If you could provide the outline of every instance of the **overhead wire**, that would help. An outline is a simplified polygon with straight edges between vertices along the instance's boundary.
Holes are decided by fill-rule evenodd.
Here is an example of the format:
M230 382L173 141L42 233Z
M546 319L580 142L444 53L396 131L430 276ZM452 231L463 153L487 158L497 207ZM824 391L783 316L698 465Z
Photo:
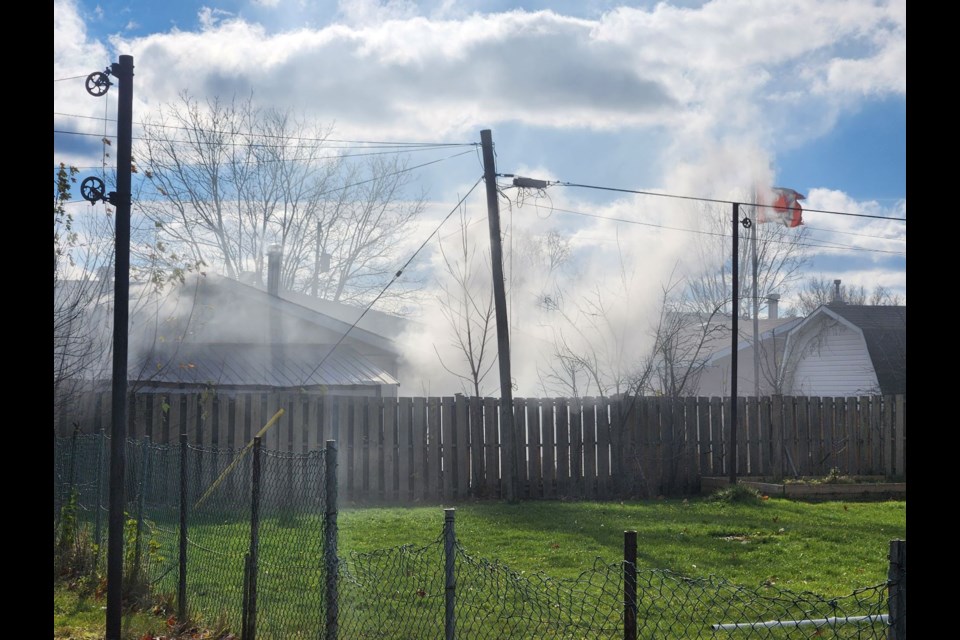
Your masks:
M552 207L552 211L565 213L629 224L637 225L709 236L726 237L732 237L731 233L699 230L658 224L611 216L606 216L567 209ZM815 243L770 239L770 241L782 244L794 244L798 246L844 249L900 255L906 255L902 252L887 250L866 248L832 243L820 244Z
M646 191L574 183L563 181L548 182L548 186L565 186L634 194L707 202L723 204L743 204L756 207L775 208L774 205L726 200ZM906 218L865 214L827 210L811 209L804 208L804 212L811 212L838 215L906 222Z
M142 121L136 124L144 128L148 127L169 129L194 132L202 132L209 135L244 136L281 141L313 142L329 146L330 143L357 146L364 148L376 148L461 147L465 146L478 147L480 143L474 142L444 142L400 141L356 140L324 137L320 138L295 135L282 135L251 131L222 131L200 127L191 127L163 124ZM117 120L84 115L59 112L54 112L55 116L83 119L99 120L103 119L113 122ZM280 145L264 145L259 146L271 147ZM185 140L175 140L179 142L189 142ZM233 143L220 143L226 145Z

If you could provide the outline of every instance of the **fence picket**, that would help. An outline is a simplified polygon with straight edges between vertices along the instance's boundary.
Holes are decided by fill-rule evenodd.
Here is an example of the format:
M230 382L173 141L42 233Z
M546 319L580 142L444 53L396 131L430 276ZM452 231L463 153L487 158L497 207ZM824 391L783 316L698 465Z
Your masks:
M602 398L597 401L596 410L597 452L597 497L602 500L609 499L610 483L610 440L609 399Z
M568 402L566 398L557 398L554 403L554 418L556 427L557 493L559 497L564 498L571 496L572 480L570 434L570 429L568 415Z
M582 400L575 398L570 401L569 425L570 441L571 493L572 497L583 497L584 493L583 468L583 451Z
M439 497L440 451L440 427L439 398L435 397L426 398L413 398L414 464L412 471L416 482L421 488L415 491L416 499L429 500L435 500Z
M596 417L595 413L596 401L595 397L585 397L582 404L583 452L583 487L584 491L583 496L588 499L596 498L597 474Z
M528 462L529 498L539 498L543 496L542 475L541 429L539 411L539 403L538 399L526 398L525 406L528 446Z
M418 430L413 419L413 400L408 397L400 397L398 401L397 430L398 446L397 472L398 476L398 499L402 502L414 501L422 497L422 487L425 477L423 470L424 458L425 437L423 429Z
M398 402L396 398L387 397L382 399L383 463L383 500L389 503L399 500L397 474L398 441L397 432L397 418Z
M821 421L822 447L818 457L821 462L821 468L825 470L824 473L829 473L832 468L836 465L834 452L836 444L834 429L835 413L834 401L832 397L823 397L821 401L820 417Z
M699 474L697 467L698 458L697 447L697 399L691 396L683 399L683 437L685 456L685 491L689 493L700 492Z
M543 398L541 402L542 428L542 471L543 493L544 497L551 498L556 497L556 466L555 462L556 456L554 416L554 400L550 398Z
M469 442L465 446L469 446L470 458L470 477L469 496L478 497L482 492L484 473L484 444L483 399L479 397L470 397L465 399L468 404L469 428Z
M500 480L503 476L501 465L501 458L500 454L502 450L499 434L498 421L499 404L495 398L483 398L483 407L485 452L484 461L484 497L501 497Z
M457 471L457 461L455 456L454 427L454 397L443 397L441 401L440 419L441 423L440 430L441 440L440 444L442 457L441 468L441 497L445 500L452 500L455 496L455 487Z
M428 400L427 407L428 443L427 468L430 486L429 494L433 500L442 500L444 493L443 449L444 445L444 415L443 400L439 397L433 397Z
M455 417L454 428L454 440L452 449L453 469L455 469L455 495L458 500L466 498L469 491L470 460L468 412L467 401L464 396L460 396L455 399L454 412Z

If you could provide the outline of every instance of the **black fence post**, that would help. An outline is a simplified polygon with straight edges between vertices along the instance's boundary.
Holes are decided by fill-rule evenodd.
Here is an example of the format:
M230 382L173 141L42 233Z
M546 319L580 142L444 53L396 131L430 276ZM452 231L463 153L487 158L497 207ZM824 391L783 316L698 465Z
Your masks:
M241 638L247 638L249 629L249 615L250 593L250 573L251 566L250 559L250 552L244 553L244 559L242 591L242 603L241 626Z
M247 634L243 636L245 640L255 640L256 634L257 599L258 548L259 544L259 521L261 460L262 442L260 436L254 438L252 465L251 516L251 528L248 591L248 603L246 620Z
M102 516L103 470L104 446L106 438L103 428L99 432L97 458L97 469L95 526L94 541L96 548L94 562L94 568L99 567L99 562L102 531Z
M69 482L68 499L72 493L75 485L77 446L78 439L80 432L79 424L76 424L71 439L71 448L70 461Z
M637 553L637 534L636 530L624 531L624 640L636 640L638 632L637 623L637 573L636 569Z
M143 521L143 516L145 505L145 496L147 488L147 482L149 467L150 447L149 449L150 440L148 436L145 436L141 445L141 469L137 507L135 541L133 564L131 572L131 586L134 586L141 573Z
M906 640L906 541L897 539L890 542L888 579L889 625L888 640Z
M178 605L178 620L183 623L187 618L187 531L188 491L187 487L188 473L187 466L188 442L187 433L181 433L179 438L180 446L180 480L179 503L179 572L177 601Z
M338 635L338 543L337 520L338 509L337 494L337 455L336 440L326 440L325 467L324 563L326 576L325 603L326 614L325 621L325 640L336 640Z
M444 545L445 567L445 640L455 640L455 592L456 588L455 569L455 544L456 540L455 527L455 508L445 508L444 513Z

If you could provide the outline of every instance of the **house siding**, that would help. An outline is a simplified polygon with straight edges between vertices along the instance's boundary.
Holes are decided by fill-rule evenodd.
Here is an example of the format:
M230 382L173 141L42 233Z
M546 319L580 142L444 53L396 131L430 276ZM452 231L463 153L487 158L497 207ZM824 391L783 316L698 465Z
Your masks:
M829 396L845 396L879 392L879 385L862 333L831 319L822 321L806 329L791 354L796 363L783 391L789 395Z

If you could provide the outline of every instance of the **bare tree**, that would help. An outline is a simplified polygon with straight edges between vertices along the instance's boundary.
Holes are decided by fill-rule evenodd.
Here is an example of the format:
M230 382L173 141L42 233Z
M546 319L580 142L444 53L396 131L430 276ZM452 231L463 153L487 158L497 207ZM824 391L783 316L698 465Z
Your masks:
M404 232L424 209L423 194L407 195L411 179L405 156L372 156L352 163L325 144L331 131L284 112L256 107L252 99L224 101L216 98L202 103L183 93L178 102L163 107L156 116L143 125L144 133L136 153L152 192L138 199L138 208L156 224L165 244L234 278L249 277L262 286L266 269L264 257L268 245L279 244L285 256L281 284L282 288L316 295L331 300L362 304L371 301L393 274L393 255ZM393 287L380 303L403 299L412 289Z
M730 301L722 298L714 302L713 307L704 309L704 300L692 303L686 298L681 279L676 276L676 267L662 290L659 319L651 332L653 344L649 358L652 363L649 387L655 394L676 397L696 393L700 374L704 369L713 350L724 337L729 338L731 329L727 324L727 318L722 312Z
M622 313L616 313L616 309L629 309L635 274L628 270L618 239L619 271L612 287L595 286L588 295L572 302L565 302L561 291L549 295L549 304L544 303L540 305L559 320L553 325L554 339L554 357L538 371L544 393L558 393L574 397L596 393L603 397L621 394L635 394L644 389L649 381L652 364L649 358L637 357L634 328Z
M901 297L878 283L869 295L864 285L849 285L833 280L829 280L821 273L817 276L811 276L806 279L797 294L797 301L790 311L793 315L807 316L820 306L833 303L856 305L887 306L898 306L902 304Z
M753 287L753 234L756 237L757 270L757 298L764 301L769 294L781 292L800 279L809 260L805 247L807 233L805 227L791 228L775 223L760 224L755 222L758 216L752 207L741 207L741 219L748 216L753 222L748 230L740 227L737 259L739 275L737 286L739 305L738 313L743 317L752 317L754 308ZM729 314L733 291L731 244L731 210L714 204L705 203L698 206L704 233L697 236L697 260L703 271L690 279L685 296L694 309L702 313L712 313L719 303L724 302L724 312Z
M78 170L61 163L55 173L54 186L53 339L54 401L55 425L61 411L73 401L78 393L95 378L102 361L100 354L110 346L103 343L103 333L90 319L90 310L113 292L107 285L112 282L113 236L107 217L95 212L82 221L77 221L67 207Z
M446 249L442 237L438 242L448 282L440 284L441 294L437 296L441 312L449 325L452 336L452 345L462 357L461 365L465 370L446 361L434 347L442 367L461 381L464 387L468 387L474 397L482 397L485 393L483 383L496 361L496 353L493 291L486 274L490 269L476 270L477 259L477 248L469 239L470 220L467 216L465 207L461 207L459 232L457 238L456 252L451 253Z

